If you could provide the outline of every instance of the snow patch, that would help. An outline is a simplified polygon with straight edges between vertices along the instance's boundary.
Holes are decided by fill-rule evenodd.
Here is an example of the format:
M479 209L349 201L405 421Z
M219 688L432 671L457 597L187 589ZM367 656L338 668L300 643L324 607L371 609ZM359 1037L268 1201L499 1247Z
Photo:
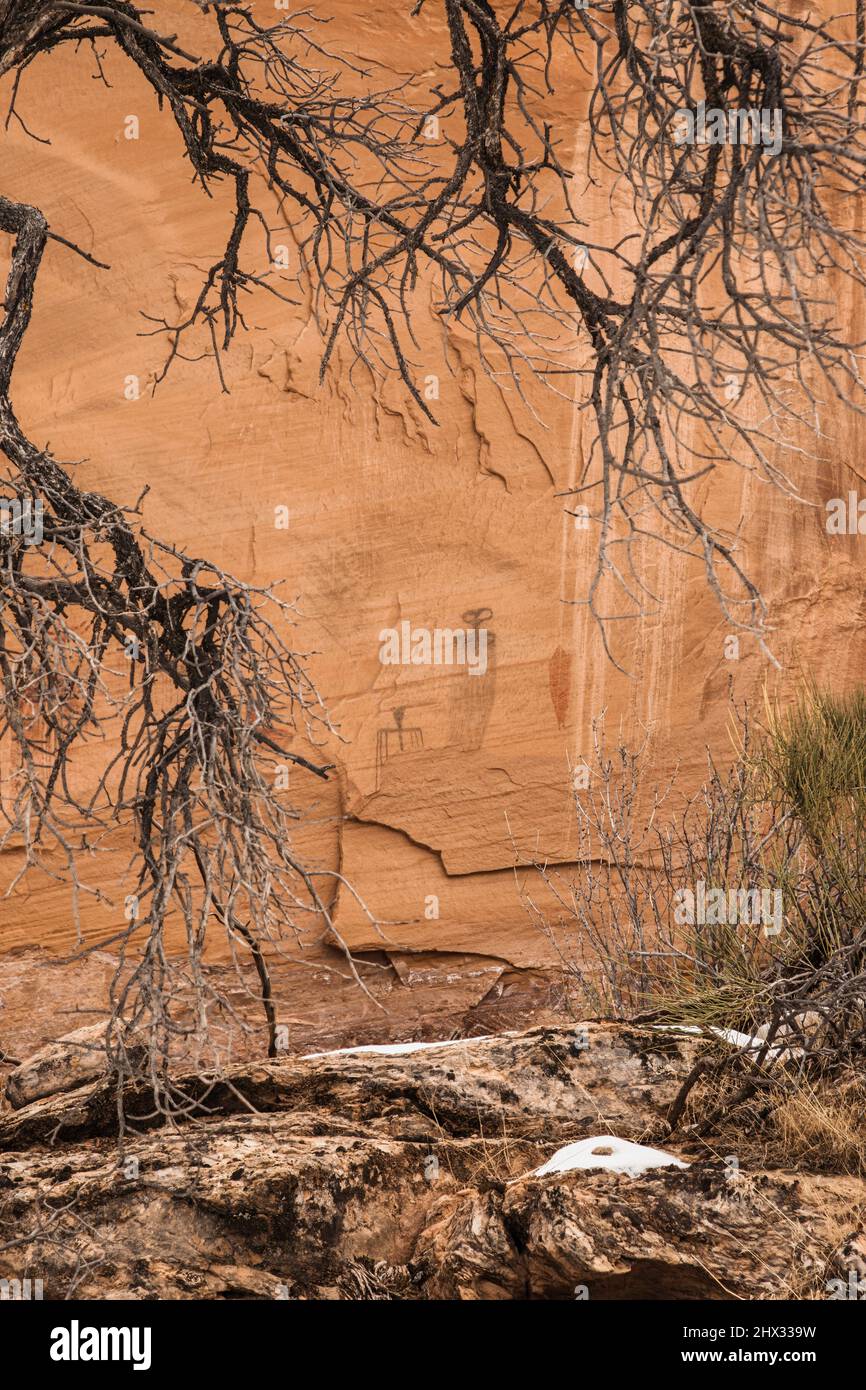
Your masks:
M713 1036L741 1050L758 1053L765 1045L766 1038L760 1034L750 1035L738 1031L711 1027L705 1030L697 1026L670 1024L670 1025L653 1025L654 1031L681 1032L699 1036ZM766 1056L767 1061L775 1060L783 1055L792 1056L802 1056L802 1049L781 1043L770 1047Z
M698 1036L704 1036L711 1035L728 1042L735 1046L742 1048L762 1045L762 1039L733 1030L729 1030L712 1027L706 1030L698 1026L678 1024L670 1024L666 1025L654 1025L654 1031L681 1032Z
M485 1035L476 1037L452 1039L429 1042L416 1042L373 1045L365 1045L303 1055L303 1059L317 1059L335 1056L365 1054L394 1055L404 1055L419 1051L445 1048L470 1043L493 1040L493 1035Z
M534 1171L533 1176L539 1176L581 1170L603 1169L635 1177L651 1169L668 1167L685 1168L690 1166L670 1153L607 1135L586 1138L561 1148L542 1166Z

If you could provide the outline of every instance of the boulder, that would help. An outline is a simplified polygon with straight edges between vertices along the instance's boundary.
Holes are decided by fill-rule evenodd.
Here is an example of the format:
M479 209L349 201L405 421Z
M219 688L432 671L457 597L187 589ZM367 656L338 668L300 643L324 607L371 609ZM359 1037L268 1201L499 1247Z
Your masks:
M46 1097L76 1089L109 1073L110 1067L106 1046L107 1023L101 1022L74 1031L47 1045L15 1067L7 1077L5 1094L13 1108L19 1109ZM134 1062L143 1052L139 1046L131 1049L130 1060Z

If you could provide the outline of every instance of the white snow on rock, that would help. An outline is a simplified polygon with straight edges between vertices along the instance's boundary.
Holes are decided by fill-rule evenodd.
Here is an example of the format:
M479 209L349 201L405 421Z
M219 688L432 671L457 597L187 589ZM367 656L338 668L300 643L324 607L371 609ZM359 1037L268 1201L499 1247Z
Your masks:
M655 1031L681 1032L699 1036L710 1035L727 1042L731 1045L745 1051L758 1052L765 1046L765 1037L760 1034L750 1035L741 1032L713 1027L705 1030L697 1026L670 1024L668 1025L653 1025ZM783 1055L794 1056L802 1056L802 1049L781 1044L770 1046L765 1060L772 1061ZM761 1031L766 1032L766 1024Z
M635 1177L651 1169L667 1167L688 1168L688 1164L666 1152L607 1135L586 1138L561 1148L542 1166L534 1171L533 1176L539 1176L581 1170L603 1169Z
M464 1044L492 1040L492 1034L477 1037L453 1039L429 1042L417 1042L371 1045L365 1045L323 1052L304 1054L303 1059L316 1059L337 1056L362 1054L403 1055L423 1050L439 1049Z
M728 1042L735 1046L742 1048L762 1045L762 1039L732 1030L727 1030L714 1027L705 1030L698 1026L679 1024L668 1024L664 1025L654 1025L654 1031L681 1032L692 1035L701 1036L711 1035Z
M739 1048L748 1050L759 1049L764 1045L764 1040L759 1037L732 1030L712 1028L711 1032L717 1037Z

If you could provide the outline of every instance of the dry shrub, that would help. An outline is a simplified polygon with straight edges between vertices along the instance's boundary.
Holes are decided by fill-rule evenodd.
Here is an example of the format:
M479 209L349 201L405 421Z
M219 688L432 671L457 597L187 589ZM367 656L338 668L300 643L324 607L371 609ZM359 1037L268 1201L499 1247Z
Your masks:
M866 1176L866 1085L861 1078L852 1078L848 1084L841 1086L804 1082L782 1099L772 1112L771 1126L787 1162L814 1170Z
M609 753L602 723L597 723L588 785L574 796L580 837L578 871L535 866L560 903L561 916L553 923L527 898L535 922L556 942L591 1014L694 1028L707 1038L707 1047L669 1111L669 1123L712 1133L734 1109L756 1101L767 1116L777 1112L782 1151L846 1171L858 1171L863 1143L862 1098L846 1079L862 1070L866 1049L866 692L860 689L839 697L808 686L788 709L768 706L757 729L746 711L737 715L734 759L727 770L709 760L707 780L695 795L675 803L670 787L659 793L642 776L642 756L621 745Z

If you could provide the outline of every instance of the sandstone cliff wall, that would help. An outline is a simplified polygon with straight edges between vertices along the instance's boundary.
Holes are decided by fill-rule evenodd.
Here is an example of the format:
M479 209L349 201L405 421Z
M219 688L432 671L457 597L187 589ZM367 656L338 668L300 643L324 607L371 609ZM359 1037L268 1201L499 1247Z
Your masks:
M700 777L707 744L725 754L728 681L741 698L808 672L841 688L861 678L864 661L861 538L826 535L823 500L857 486L862 474L856 421L837 407L827 416L820 461L802 464L800 506L735 467L719 469L703 486L705 508L741 535L742 556L769 599L780 676L746 637L735 661L725 657L726 626L697 565L666 551L652 563L662 612L634 623L622 647L630 678L606 660L598 634L581 605L592 569L592 532L577 529L560 494L573 483L588 445L589 418L562 401L534 399L540 420L480 370L471 340L427 315L416 359L417 377L439 376L438 427L429 425L395 382L381 392L344 358L319 387L320 338L306 300L288 306L262 293L244 307L251 326L223 363L229 392L222 393L211 362L183 362L150 394L165 351L139 312L170 316L188 309L204 271L218 255L230 216L227 196L209 200L191 182L173 123L116 54L106 60L107 88L95 82L92 58L66 49L26 72L17 104L39 144L13 122L3 136L3 191L42 207L53 227L111 264L102 272L54 245L47 258L17 378L16 406L31 436L78 465L78 481L129 505L148 486L142 510L148 528L258 584L282 580L300 613L296 635L342 736L326 750L339 769L329 785L295 788L310 817L298 843L319 864L340 869L384 925L376 932L351 895L341 893L336 920L350 944L479 952L529 965L550 955L521 906L513 865L536 854L568 863L576 845L569 769L590 753L592 719L606 709L607 726L631 741L652 733L652 766L662 779L679 760L687 785ZM358 56L387 82L418 76L420 89L443 76L448 46L433 13L389 0L358 6L327 0L330 45ZM379 633L404 621L431 628L484 625L492 636L483 680L459 668L381 664ZM0 906L3 948L28 941L66 950L72 933L68 892L50 881L33 880ZM112 900L84 904L84 928L92 940L116 928L129 849L121 844L86 873ZM579 172L586 156L586 74L562 71L550 110ZM597 239L622 232L605 189L582 191L579 206ZM179 0L154 0L160 28L195 39L205 22ZM139 139L124 138L129 114L140 117ZM108 748L95 737L87 755L98 765ZM141 378L140 399L123 394L129 376ZM7 882L17 866L13 851L0 866ZM288 528L274 526L278 507L288 508ZM853 305L841 297L839 315L854 318ZM424 916L434 896L440 915Z

